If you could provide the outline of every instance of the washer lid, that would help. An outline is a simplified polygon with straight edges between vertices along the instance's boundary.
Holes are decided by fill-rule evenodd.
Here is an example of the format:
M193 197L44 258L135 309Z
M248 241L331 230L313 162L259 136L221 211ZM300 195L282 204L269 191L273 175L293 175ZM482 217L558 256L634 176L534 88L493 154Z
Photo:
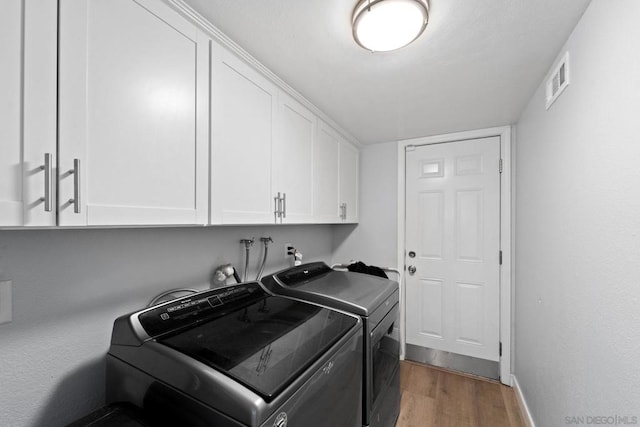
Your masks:
M292 296L346 311L363 316L369 316L397 290L399 285L395 281L362 273L335 271L322 262L306 264L279 272L262 280L264 284L275 293Z
M319 358L335 343L359 322L356 318L331 310L314 305L277 296L266 296L259 300L207 322L182 331L157 341L210 366L243 384L263 397L268 403Z

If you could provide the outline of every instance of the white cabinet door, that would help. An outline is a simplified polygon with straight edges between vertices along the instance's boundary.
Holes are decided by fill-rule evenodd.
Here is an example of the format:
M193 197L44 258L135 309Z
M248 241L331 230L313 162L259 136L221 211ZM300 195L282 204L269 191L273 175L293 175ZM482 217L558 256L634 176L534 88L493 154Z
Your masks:
M340 198L342 209L343 222L350 223L354 223L358 222L358 192L359 160L359 153L357 149L346 141L343 141L340 146Z
M59 224L67 225L206 224L208 219L208 39L190 23L161 2L149 0L67 0L60 2L59 85Z
M55 226L55 189L52 179L55 167L56 137L56 94L57 4L48 0L3 0L0 4L0 56L4 64L0 67L0 158L0 226ZM47 166L45 170L45 154L47 154Z
M314 163L314 216L315 222L324 223L337 223L342 222L340 204L340 183L339 179L340 171L340 154L341 138L332 128L322 121L318 121L318 127Z
M21 64L22 2L18 0L4 0L0 4L0 56L4 64L0 67L0 91L2 95L0 99L0 170L2 174L0 178L0 226L22 225L22 167L21 158L22 144L20 123L21 109L21 95L20 90L22 69Z
M263 76L244 62L226 50L214 43L212 47L212 101L211 200L211 222L215 224L240 224L273 223L275 218L272 190L272 158L274 117L277 107L277 88Z
M57 155L56 151L57 137L57 74L58 12L57 3L49 0L29 0L24 2L25 23L24 42L24 53L23 134L24 147L23 164L24 226L56 226L56 193ZM49 161L49 168L44 168L46 155Z
M273 149L274 169L274 191L284 195L283 206L284 213L282 223L308 223L313 222L313 208L314 150L317 120L316 116L305 107L288 95L281 91L278 98L279 102L277 134Z
M55 165L56 135L56 39L57 6L55 2L39 0L28 1L20 0L8 0L0 2L0 54L3 64L0 68L0 147L0 227L29 225L50 226L55 225L54 188L52 182L53 169ZM45 169L45 152L47 160Z

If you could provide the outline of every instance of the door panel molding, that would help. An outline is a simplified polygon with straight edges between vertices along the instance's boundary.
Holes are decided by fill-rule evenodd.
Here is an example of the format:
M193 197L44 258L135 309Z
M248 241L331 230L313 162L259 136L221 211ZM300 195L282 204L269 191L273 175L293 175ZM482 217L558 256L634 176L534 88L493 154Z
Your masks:
M496 136L500 138L500 156L502 160L502 171L500 177L500 249L502 253L502 262L499 273L500 281L500 341L502 345L502 352L500 358L500 379L503 384L511 385L512 321L513 294L512 289L513 284L512 273L512 203L511 199L512 177L511 146L512 130L511 126L503 126L407 140L398 141L398 195L397 262L400 270L404 272L405 254L405 176L406 172L405 151L412 146L426 145L468 140ZM406 349L406 290L404 276L400 285L401 296L401 357L404 358ZM476 159L460 159L459 172L464 173L472 173L474 169L484 166ZM424 175L429 176L430 173L438 173L432 165L425 165Z

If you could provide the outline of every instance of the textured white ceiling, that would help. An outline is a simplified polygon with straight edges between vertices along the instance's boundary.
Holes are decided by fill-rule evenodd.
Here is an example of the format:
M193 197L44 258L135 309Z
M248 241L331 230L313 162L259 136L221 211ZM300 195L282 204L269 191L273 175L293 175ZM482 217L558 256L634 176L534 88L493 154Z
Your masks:
M192 7L247 51L331 117L361 142L366 144L516 123L524 106L551 66L560 49L591 0L430 0L430 22L424 34L413 44L394 52L371 53L359 47L352 38L350 20L355 0L184 0Z

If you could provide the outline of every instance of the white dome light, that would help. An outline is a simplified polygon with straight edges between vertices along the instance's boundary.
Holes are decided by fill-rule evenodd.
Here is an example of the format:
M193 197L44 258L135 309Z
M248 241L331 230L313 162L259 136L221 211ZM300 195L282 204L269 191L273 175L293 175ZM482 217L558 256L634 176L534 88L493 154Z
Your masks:
M354 38L359 45L371 51L390 51L406 46L416 39L425 30L428 20L428 5L426 0L361 0L355 8L352 21Z

